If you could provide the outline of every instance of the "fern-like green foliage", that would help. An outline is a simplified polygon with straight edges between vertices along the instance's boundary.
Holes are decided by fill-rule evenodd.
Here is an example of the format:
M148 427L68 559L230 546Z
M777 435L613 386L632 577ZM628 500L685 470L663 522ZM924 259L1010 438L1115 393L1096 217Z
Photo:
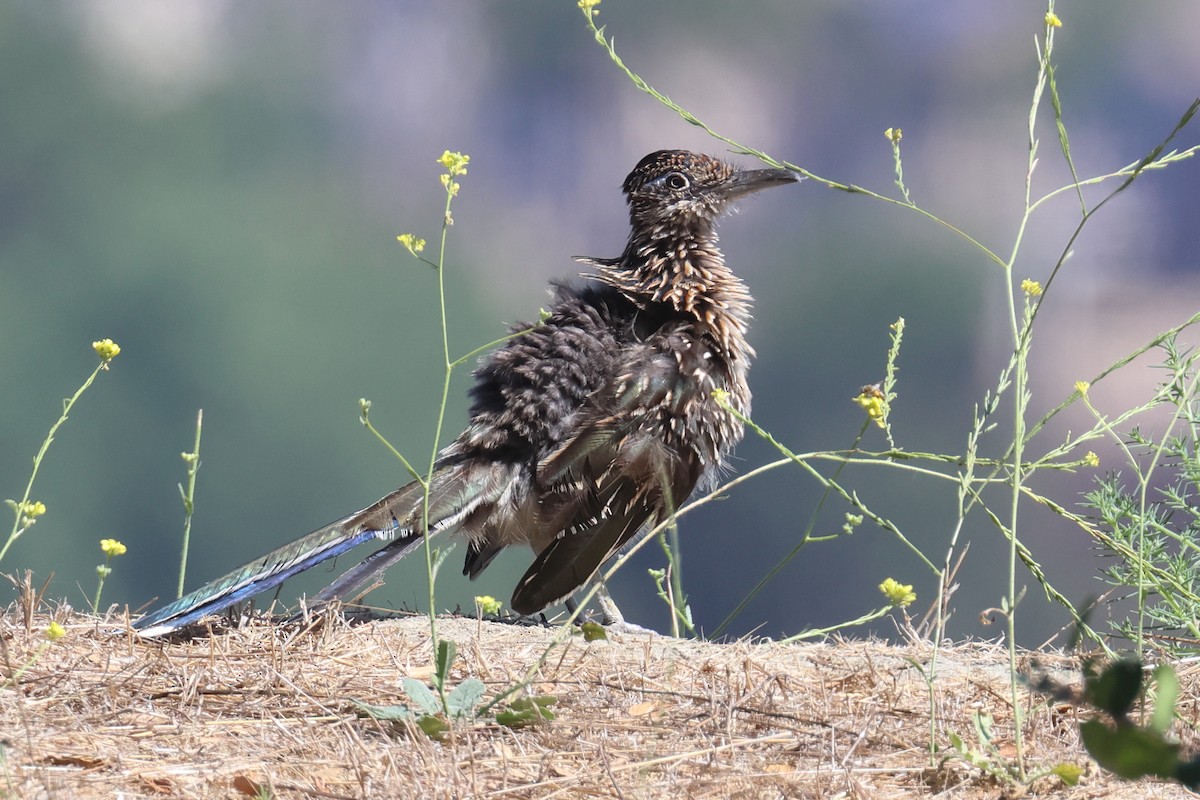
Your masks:
M1200 354L1193 350L1179 350L1173 337L1162 343L1164 379L1155 397L1162 421L1153 423L1163 429L1155 434L1138 426L1129 431L1122 444L1126 454L1128 473L1114 471L1096 480L1096 488L1085 495L1084 506L1094 512L1096 523L1112 537L1105 546L1112 557L1103 578L1115 587L1128 589L1136 603L1127 617L1115 623L1117 632L1137 643L1149 642L1171 651L1193 649L1200 636L1200 455L1196 449L1200 436L1200 402L1196 362Z

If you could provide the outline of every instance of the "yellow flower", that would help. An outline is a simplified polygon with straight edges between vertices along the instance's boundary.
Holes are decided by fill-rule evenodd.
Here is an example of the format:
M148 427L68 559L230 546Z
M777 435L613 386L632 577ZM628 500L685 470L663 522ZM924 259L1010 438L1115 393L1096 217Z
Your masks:
M1045 24L1049 27L1058 28L1062 27L1062 20L1053 12L1047 12L1044 18Z
M1039 282L1031 279L1024 279L1020 285L1020 287L1025 294L1030 297L1037 297L1043 294L1043 288Z
M907 585L901 584L889 577L882 582L878 588L884 594L890 605L903 608L908 606L916 600L916 595L913 591L912 585Z
M446 168L447 172L450 176L467 175L467 166L470 160L470 156L459 152L454 152L446 150L438 160L439 163Z
M110 558L116 556L124 555L127 551L127 547L118 540L106 538L100 540L100 546L103 553Z
M45 632L45 638L52 642L62 638L67 634L66 630L61 624L56 621L52 621L48 626Z
M474 600L477 607L483 614L489 614L493 615L498 614L503 604L488 594L483 596L475 596Z
M1083 460L1086 465L1094 468L1099 466L1100 460L1097 454L1092 451L1088 451L1085 455Z
M456 196L460 188L460 184L457 182L452 180L450 174L442 174L440 178L442 185L447 189L451 196Z
M897 128L889 128L885 130L884 135L890 142L897 143L903 138L903 133L901 128L895 127Z
M396 238L411 254L416 255L422 252L426 245L426 240L417 237L410 233L403 233Z
M1090 383L1086 381L1076 381L1074 385L1075 390L1082 396L1086 396L1090 388Z
M852 399L862 407L869 417L877 423L881 428L886 427L884 420L886 413L886 399L880 386L876 384L862 387L859 395Z
M120 346L110 339L105 339L93 342L92 347L102 360L106 361L110 361L121 352Z
M46 513L47 507L40 501L27 501L20 504L19 509L20 513L27 517L32 518L40 517Z
M578 7L584 11L590 16L591 14L598 13L595 9L599 4L601 0L578 0Z

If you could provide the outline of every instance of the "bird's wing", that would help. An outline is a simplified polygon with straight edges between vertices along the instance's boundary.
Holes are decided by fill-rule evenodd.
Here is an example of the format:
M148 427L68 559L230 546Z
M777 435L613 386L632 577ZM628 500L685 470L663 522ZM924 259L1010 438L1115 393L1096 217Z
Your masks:
M646 524L664 519L673 503L681 501L692 491L703 469L693 452L668 446L664 440L665 427L678 416L676 404L688 400L679 393L686 390L676 358L660 353L630 364L579 423L577 432L539 463L538 480L557 536L545 546L513 591L512 608L521 613L532 613L565 598L591 578L602 564L630 541Z

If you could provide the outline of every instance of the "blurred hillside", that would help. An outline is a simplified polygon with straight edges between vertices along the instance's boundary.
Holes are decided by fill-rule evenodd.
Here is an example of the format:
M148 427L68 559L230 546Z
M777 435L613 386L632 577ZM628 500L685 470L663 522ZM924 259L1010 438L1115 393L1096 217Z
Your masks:
M454 351L466 352L539 311L548 279L577 274L571 255L616 255L627 224L618 186L642 154L668 146L720 153L723 147L637 91L592 40L574 2L264 2L90 0L72 4L24 2L0 6L0 423L0 497L19 497L37 448L66 397L96 364L89 342L111 336L124 350L59 433L34 492L51 510L6 557L0 572L56 573L50 593L81 605L94 588L101 536L129 545L105 588L105 600L138 606L173 594L182 512L177 490L198 407L206 412L189 587L372 501L407 479L402 468L358 425L358 397L371 398L373 421L415 462L426 459L440 385L434 275L395 243L397 232L436 238L442 205L436 156L449 147L473 157L456 209L447 271ZM718 130L827 177L895 193L886 127L902 126L906 179L915 199L1006 256L1022 212L1029 107L1043 8L1034 4L842 4L604 1L600 16L630 67ZM975 404L1009 358L1001 272L943 229L910 213L808 183L751 199L722 229L727 257L756 294L755 419L797 452L850 447L863 419L849 398L882 374L889 322L908 320L894 425L908 450L961 452ZM1086 230L1046 307L1035 347L1034 417L1061 402L1074 384L1200 308L1200 163L1191 161L1141 179ZM1137 160L1162 139L1200 90L1200 5L1188 0L1138 4L1060 1L1056 75L1079 175L1101 175ZM801 534L821 491L797 470L778 470L689 516L683 524L685 582L700 625L710 631ZM835 623L877 606L876 585L887 575L915 585L924 608L935 580L897 541L865 525L853 537L810 548L739 617L731 632L773 635ZM842 477L940 562L955 512L953 488L870 469ZM1060 590L1080 601L1101 591L1090 541L1053 517L1029 512L1026 540ZM963 532L972 542L957 598L953 634L996 636L976 615L999 601L1003 540L981 515ZM1044 281L1078 219L1078 202L1067 192L1026 230L1020 274ZM630 618L661 627L667 618L644 571L662 562L650 547L613 588ZM506 599L529 554L512 552L470 586L447 567L441 595L448 608L484 593ZM1146 361L1096 389L1096 406L1113 413L1144 399L1157 376ZM372 603L420 607L424 569L414 562L393 570ZM1046 102L1037 194L1070 182ZM1067 620L1030 587L1024 633L1034 646ZM1082 473L1041 487L1069 505L1090 485ZM737 451L739 471L776 457L753 438ZM466 411L464 371L453 394L447 432L456 434ZM1046 448L1088 422L1079 415L1044 433ZM830 502L816 532L837 532L846 510ZM285 600L330 579L324 572L288 584ZM1175 144L1200 141L1194 125ZM985 448L1003 450L1002 431Z

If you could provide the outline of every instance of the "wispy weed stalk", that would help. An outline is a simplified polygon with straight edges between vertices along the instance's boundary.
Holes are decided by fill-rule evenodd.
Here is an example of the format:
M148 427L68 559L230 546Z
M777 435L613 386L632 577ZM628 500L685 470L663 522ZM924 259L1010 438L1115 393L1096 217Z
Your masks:
M180 453L186 465L187 486L178 485L185 512L176 599L183 597L190 542L191 527L195 509L195 492L197 476L200 466L200 449L203 419L203 410L199 409L197 415L193 451Z
M92 348L100 358L100 362L88 377L72 396L63 400L63 409L59 418L53 423L34 458L32 470L24 491L20 500L7 500L6 504L14 511L14 521L9 535L0 550L0 562L4 558L11 546L35 523L37 518L46 511L46 506L41 502L31 500L34 486L38 473L57 432L68 419L72 410L82 396L91 386L100 373L108 370L111 362L120 352L120 347L110 339L93 342Z

